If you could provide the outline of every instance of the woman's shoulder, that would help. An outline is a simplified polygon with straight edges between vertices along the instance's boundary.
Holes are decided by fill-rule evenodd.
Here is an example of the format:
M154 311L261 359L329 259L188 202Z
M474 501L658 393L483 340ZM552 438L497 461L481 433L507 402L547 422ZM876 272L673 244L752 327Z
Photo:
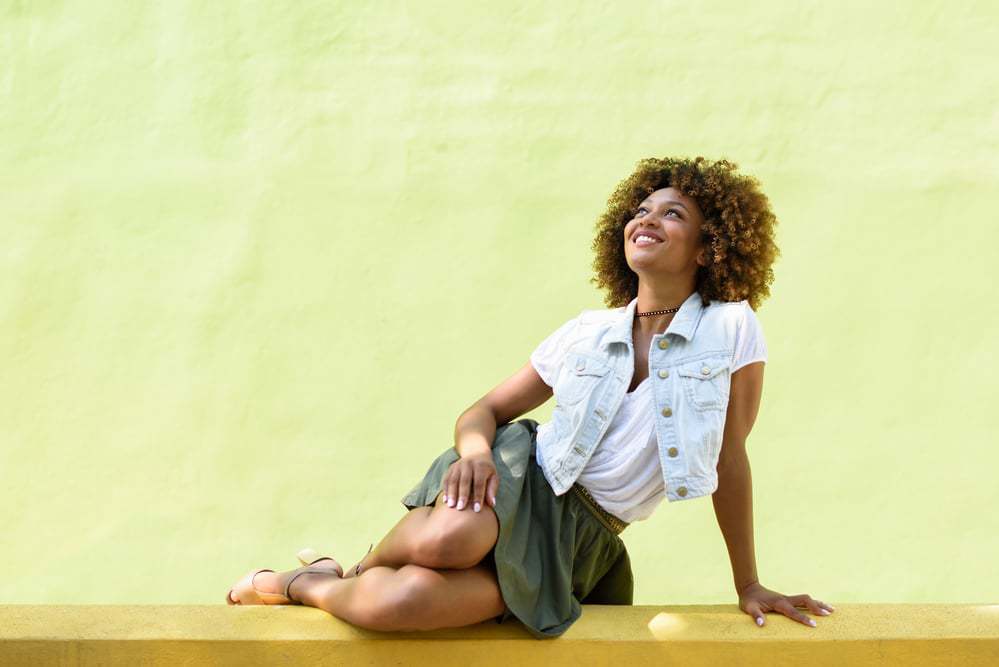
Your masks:
M712 300L709 305L704 311L698 328L702 336L718 335L729 341L734 341L747 327L751 330L757 330L761 327L755 313L747 300L731 301Z
M704 311L705 315L721 319L742 321L748 317L754 317L755 313L747 300L731 301L725 301L712 299Z

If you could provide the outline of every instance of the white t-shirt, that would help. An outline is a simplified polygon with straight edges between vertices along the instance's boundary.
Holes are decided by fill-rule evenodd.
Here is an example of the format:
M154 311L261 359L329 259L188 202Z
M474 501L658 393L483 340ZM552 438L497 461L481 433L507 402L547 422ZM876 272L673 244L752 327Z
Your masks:
M666 497L654 424L653 398L649 393L649 378L645 378L634 391L626 394L619 409L577 480L607 511L629 523L649 518ZM767 360L767 349L761 325L754 311L746 302L742 322L737 331L731 373L752 362ZM552 386L565 356L564 343L578 322L578 316L562 325L539 345L529 357L532 365L547 385ZM540 448L535 455L541 460Z

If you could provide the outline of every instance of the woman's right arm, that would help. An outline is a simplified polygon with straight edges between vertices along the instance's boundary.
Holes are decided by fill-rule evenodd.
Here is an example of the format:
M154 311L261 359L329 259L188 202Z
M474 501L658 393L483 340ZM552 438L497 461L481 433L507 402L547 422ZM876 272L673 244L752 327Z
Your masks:
M543 381L529 361L513 375L499 384L462 413L457 420L455 428L455 449L460 457L444 480L449 506L464 508L470 499L472 504L488 499L491 506L495 505L494 497L499 481L493 464L491 451L497 428L513 420L546 402L553 394L552 388ZM468 466L461 463L467 460Z

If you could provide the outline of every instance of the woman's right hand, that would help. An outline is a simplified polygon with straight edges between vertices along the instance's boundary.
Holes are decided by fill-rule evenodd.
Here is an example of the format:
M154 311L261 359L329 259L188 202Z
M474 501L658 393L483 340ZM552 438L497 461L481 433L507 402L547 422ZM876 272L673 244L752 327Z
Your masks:
M495 498L499 485L499 477L490 451L482 454L474 454L460 458L449 467L443 479L444 501L450 507L455 507L459 510L471 505L474 511L480 511L482 503L488 500L490 506L495 508Z

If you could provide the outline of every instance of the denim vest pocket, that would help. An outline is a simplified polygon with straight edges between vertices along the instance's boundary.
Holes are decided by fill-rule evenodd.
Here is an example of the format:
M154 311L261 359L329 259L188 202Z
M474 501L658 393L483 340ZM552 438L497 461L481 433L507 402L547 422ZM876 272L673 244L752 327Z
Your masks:
M728 400L730 387L729 361L727 357L721 356L714 356L687 363L678 368L677 373L681 378L688 399L693 407L702 411L722 410L726 408Z
M575 405L592 392L602 378L611 370L611 366L601 360L582 353L570 351L567 355L564 363L554 385L554 394L557 403L566 406Z

